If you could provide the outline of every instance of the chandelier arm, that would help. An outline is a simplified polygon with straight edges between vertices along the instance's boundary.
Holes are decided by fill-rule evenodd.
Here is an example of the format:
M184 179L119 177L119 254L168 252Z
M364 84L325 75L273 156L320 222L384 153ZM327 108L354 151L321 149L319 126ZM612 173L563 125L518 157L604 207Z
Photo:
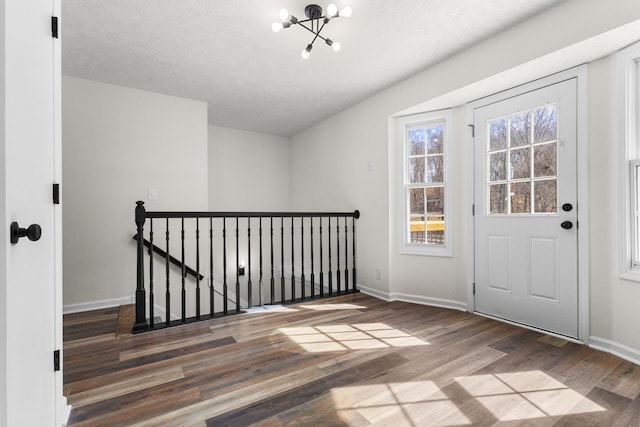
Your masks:
M322 26L318 32L315 31L305 25L300 22L298 22L299 25L304 28L308 31L315 35L314 40L314 42L316 38L319 38L325 41L327 39L320 35L320 31L323 29L324 25Z

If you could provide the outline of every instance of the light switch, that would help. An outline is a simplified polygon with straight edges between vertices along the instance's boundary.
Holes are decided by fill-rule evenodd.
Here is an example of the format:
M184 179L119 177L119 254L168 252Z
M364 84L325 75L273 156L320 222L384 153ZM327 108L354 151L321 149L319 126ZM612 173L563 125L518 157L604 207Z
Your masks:
M158 197L158 190L154 188L149 188L148 191L148 200L156 200Z

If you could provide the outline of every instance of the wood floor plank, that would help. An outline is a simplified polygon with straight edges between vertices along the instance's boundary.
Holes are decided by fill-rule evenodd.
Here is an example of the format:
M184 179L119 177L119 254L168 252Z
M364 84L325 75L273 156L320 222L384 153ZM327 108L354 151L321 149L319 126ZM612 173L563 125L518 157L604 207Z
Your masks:
M592 426L640 427L640 367L619 358L581 345L461 311L396 302L389 303L361 294L352 294L335 298L210 320L136 335L117 334L118 307L65 315L64 392L73 406L69 426L253 426L270 427L309 425L316 426L421 426L425 425L522 426Z
M270 417L291 407L302 404L312 399L319 394L323 394L335 387L345 386L385 371L392 367L404 364L407 360L396 354L389 354L378 358L368 363L359 365L348 370L323 377L316 380L307 382L302 386L291 389L287 392L266 398L250 406L237 409L207 420L207 426L232 425L248 425Z

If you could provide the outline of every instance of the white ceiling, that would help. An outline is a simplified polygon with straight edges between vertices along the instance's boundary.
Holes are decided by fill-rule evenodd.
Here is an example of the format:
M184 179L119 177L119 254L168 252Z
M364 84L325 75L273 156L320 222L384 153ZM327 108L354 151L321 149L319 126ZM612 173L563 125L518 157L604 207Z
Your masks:
M333 0L340 7L352 5L353 17L332 20L321 34L341 43L342 50L336 53L319 40L315 44L309 60L302 59L300 53L313 36L298 25L274 34L270 25L278 19L278 11L284 7L300 19L304 18L305 1L288 0L62 0L62 56L63 74L208 102L209 124L289 136L342 110L393 84L406 78L492 35L557 4L563 0ZM325 9L330 0L318 2Z

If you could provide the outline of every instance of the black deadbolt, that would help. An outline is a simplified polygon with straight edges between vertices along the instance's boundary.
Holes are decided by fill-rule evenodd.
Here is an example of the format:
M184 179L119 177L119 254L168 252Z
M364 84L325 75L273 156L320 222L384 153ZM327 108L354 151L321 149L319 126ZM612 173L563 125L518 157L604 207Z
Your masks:
M568 230L572 228L573 227L573 223L570 221L565 221L561 223L561 227L564 229Z
M570 212L573 208L572 204L570 203L566 203L562 205L562 210L566 212Z
M33 224L26 228L20 228L17 222L12 222L10 229L10 240L12 244L16 244L21 237L26 237L31 241L36 241L40 239L42 233L41 228L38 224Z

